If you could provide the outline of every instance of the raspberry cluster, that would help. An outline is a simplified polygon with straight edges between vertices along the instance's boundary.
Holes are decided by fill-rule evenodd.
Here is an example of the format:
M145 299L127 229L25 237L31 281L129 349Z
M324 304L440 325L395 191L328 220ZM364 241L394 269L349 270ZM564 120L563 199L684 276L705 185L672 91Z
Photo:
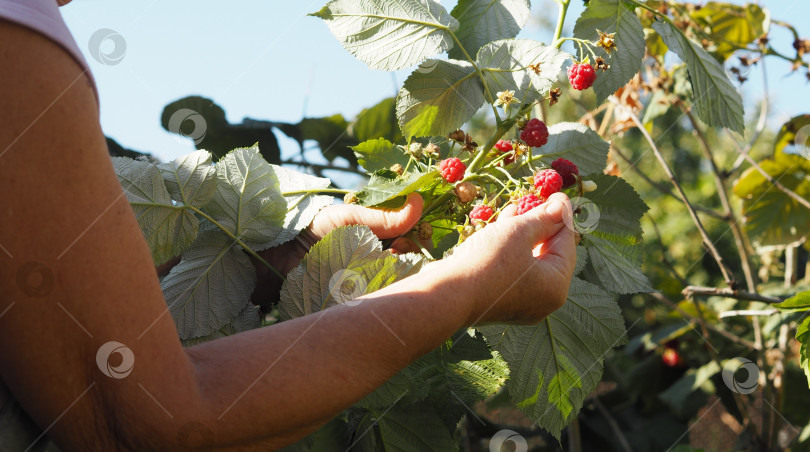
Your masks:
M494 146L501 154L504 154L514 150L511 141L503 140L499 140ZM504 164L507 165L514 162L515 158L514 153L506 156L503 161Z
M544 199L546 199L555 193L559 192L561 190L563 183L563 178L558 172L553 169L545 169L537 172L533 178L534 182L534 186L538 194Z
M466 169L466 167L460 159L452 157L441 161L439 165L439 170L444 180L449 183L454 183L463 179Z
M536 118L531 118L527 123L520 135L520 138L527 144L532 147L540 147L546 144L548 139L549 134L548 129L544 122Z
M494 212L489 206L485 205L476 205L472 210L469 215L471 220L478 220L486 222L493 216Z
M568 68L567 73L571 86L578 90L584 90L590 87L596 79L596 73L593 67L589 64L578 64L576 63Z
M563 158L559 158L551 163L551 167L561 175L563 181L562 188L564 189L572 186L576 184L577 177L579 173L578 168L573 162Z
M542 204L545 201L530 193L518 199L517 215L521 215Z

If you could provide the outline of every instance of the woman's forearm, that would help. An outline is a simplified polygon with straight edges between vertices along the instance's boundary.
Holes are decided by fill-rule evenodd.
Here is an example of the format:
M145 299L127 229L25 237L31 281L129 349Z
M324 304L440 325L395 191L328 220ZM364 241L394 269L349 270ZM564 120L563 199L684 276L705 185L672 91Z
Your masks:
M201 396L213 419L229 421L213 423L214 436L222 438L247 438L262 435L274 436L304 425L325 421L358 401L412 361L440 344L468 321L471 309L461 295L449 292L441 281L441 264L432 264L426 271L362 298L364 302L355 306L339 306L273 326L202 344L186 350L195 366Z

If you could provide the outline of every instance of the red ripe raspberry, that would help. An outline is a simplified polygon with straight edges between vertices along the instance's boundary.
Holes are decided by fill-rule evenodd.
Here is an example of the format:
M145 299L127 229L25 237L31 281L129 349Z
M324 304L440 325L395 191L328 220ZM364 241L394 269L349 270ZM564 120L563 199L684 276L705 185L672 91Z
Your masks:
M489 206L485 205L476 205L472 210L469 215L472 220L480 220L486 222L491 218L494 212Z
M543 199L546 199L561 190L563 183L563 178L558 172L552 169L545 169L547 170L542 170L535 174L533 179L535 188Z
M561 175L563 179L563 189L573 186L576 182L576 177L578 174L578 167L572 162L563 158L559 158L551 163L551 167Z
M523 214L545 202L533 194L530 193L520 198L518 202L517 213L519 215Z
M494 146L501 154L506 153L512 151L513 147L511 141L503 140L499 140ZM514 153L505 157L503 161L504 164L507 165L515 161Z
M662 355L662 360L663 364L669 367L675 367L683 364L683 360L679 354L675 349L667 347L664 351Z
M589 88L593 83L596 78L596 73L593 67L589 64L576 64L576 63L568 68L567 72L570 83L576 90L583 90Z
M549 133L545 123L536 118L530 119L521 133L520 137L527 145L534 147L540 147L547 143Z
M463 179L466 167L458 158L448 158L440 162L439 167L440 172L445 181L449 183L454 183Z

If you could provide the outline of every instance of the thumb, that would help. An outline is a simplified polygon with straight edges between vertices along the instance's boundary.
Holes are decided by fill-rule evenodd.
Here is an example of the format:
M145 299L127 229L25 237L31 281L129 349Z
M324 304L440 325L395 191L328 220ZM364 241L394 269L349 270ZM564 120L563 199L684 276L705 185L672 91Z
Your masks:
M562 193L555 193L545 202L540 206L516 217L516 220L525 224L522 230L529 231L529 238L533 245L543 242L557 234L565 225L564 219L566 215L570 215L573 210L571 203L567 196Z
M349 225L367 225L378 238L383 239L400 236L408 232L418 222L422 212L423 202L422 197L415 193L411 193L408 197L405 205L397 209L385 209L369 208L348 204L330 206L321 211L315 218L310 227L310 231L320 239L337 227Z

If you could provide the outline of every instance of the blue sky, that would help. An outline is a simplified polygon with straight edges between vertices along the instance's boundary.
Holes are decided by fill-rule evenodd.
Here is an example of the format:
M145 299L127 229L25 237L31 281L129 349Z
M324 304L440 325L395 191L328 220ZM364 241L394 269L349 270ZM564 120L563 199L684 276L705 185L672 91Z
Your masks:
M61 11L96 77L101 99L101 119L105 132L126 147L149 152L166 161L193 150L192 141L164 132L158 120L166 103L195 93L211 98L225 109L231 122L239 122L245 117L297 123L303 116L322 116L340 113L351 119L362 109L394 94L410 71L388 72L370 70L343 49L321 20L305 15L321 8L326 0L273 1L245 0L234 2L203 0L143 1L75 0ZM767 65L772 89L771 123L776 125L786 118L808 112L809 89L803 74L786 77L789 65L772 58ZM126 41L126 53L117 65L103 65L90 56L88 44L93 33L102 28L114 30ZM804 37L810 37L810 12L804 0L774 0L760 2L770 9L772 17L792 23ZM539 23L556 21L557 5L551 0L534 0L533 7L535 16L520 36L549 42L552 32ZM757 68L742 90L748 113L755 114L753 106L761 100L761 79ZM771 37L777 47L788 50L793 38L777 26ZM565 27L569 32L582 9L581 0L573 0ZM280 137L285 155L298 151L296 145ZM455 3L445 0L441 2L449 11ZM106 41L102 50L111 51L112 41Z

